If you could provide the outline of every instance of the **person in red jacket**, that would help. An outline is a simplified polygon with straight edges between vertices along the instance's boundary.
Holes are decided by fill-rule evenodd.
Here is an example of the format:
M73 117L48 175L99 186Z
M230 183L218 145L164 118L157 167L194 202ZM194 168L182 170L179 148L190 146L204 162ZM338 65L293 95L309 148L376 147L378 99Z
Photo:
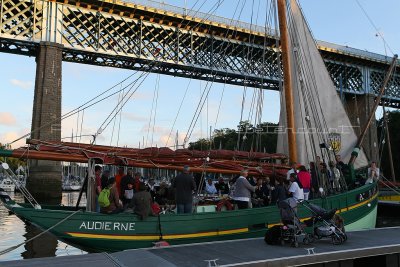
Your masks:
M126 176L125 175L124 173L124 169L123 167L119 167L118 170L117 174L115 176L116 187L118 192L119 196L123 195L121 191L121 181L122 177Z
M311 183L311 175L307 170L304 165L302 165L299 167L299 171L297 174L299 180L303 187L304 196L304 200L308 200L310 191Z

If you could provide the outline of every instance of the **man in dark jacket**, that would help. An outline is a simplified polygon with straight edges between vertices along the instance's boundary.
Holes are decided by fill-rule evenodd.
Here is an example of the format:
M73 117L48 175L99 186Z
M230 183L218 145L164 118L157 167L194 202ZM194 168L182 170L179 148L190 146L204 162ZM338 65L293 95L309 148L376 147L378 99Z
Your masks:
M190 169L189 166L184 166L183 171L184 172L180 174L176 177L175 178L173 182L173 186L176 190L176 196L175 198L177 206L177 213L191 213L192 211L192 206L193 198L192 194L195 189L196 189L196 185L193 177L189 172Z
M124 205L128 204L132 199L133 196L132 191L133 193L132 187L127 186L129 185L129 184L133 186L134 184L133 172L132 169L128 169L127 171L127 175L123 176L121 179L120 183L120 187L121 187L119 191L121 192L121 196L120 197L123 202Z
M220 195L227 194L229 194L229 188L227 183L225 183L223 177L220 177L218 183L215 184L215 186L217 190Z

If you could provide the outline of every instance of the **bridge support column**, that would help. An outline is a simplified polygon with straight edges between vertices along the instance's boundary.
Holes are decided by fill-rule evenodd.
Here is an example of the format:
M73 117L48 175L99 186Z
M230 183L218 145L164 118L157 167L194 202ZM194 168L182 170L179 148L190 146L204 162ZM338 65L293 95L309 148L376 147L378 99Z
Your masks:
M41 42L39 52L36 58L36 71L35 88L32 121L32 131L31 138L49 141L61 141L61 95L62 59L62 46L54 43L45 42ZM62 170L60 162L47 161L43 160L31 160L30 167L30 174L27 182L27 186L29 190L39 203L55 203L59 204L61 201L62 189L61 184L62 174Z
M368 119L374 104L374 100L375 96L371 94L367 94L363 95L348 95L346 98L347 110L350 120L352 124L355 128L355 133L359 136ZM367 156L369 161L374 161L378 162L379 156L378 142L376 121L374 117L370 127L367 132L366 136L362 145L363 149Z

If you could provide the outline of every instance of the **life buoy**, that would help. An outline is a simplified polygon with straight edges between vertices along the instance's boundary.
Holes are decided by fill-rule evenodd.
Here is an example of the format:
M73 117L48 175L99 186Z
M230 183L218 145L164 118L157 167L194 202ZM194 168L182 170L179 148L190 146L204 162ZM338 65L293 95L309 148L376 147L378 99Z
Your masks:
M224 208L225 206L226 210L231 210L233 209L233 205L232 204L229 200L225 199L226 200L221 200L221 201L217 203L216 210L217 211L221 211L223 206Z

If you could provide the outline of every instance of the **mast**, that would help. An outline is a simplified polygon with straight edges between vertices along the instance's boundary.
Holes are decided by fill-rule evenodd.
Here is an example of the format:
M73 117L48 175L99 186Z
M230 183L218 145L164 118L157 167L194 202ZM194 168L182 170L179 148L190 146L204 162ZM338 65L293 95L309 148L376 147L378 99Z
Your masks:
M367 122L363 129L355 147L353 151L349 160L349 165L353 165L357 157L361 147L362 143L363 142L366 135L367 131L370 126L372 121L375 116L375 112L377 108L384 93L384 91L389 81L397 60L398 56L396 53L393 58L391 65L388 72L386 74L383 85L382 86L376 99L372 110L370 114Z
M390 162L391 175L394 182L396 182L394 168L393 164L393 160L391 148L390 134L389 131L387 115L386 113L385 106L383 106L383 116L385 128L386 135L387 139L388 148L389 164Z
M286 110L287 132L288 136L289 158L290 162L297 162L297 152L296 137L294 117L294 111L292 86L292 82L289 52L289 47L286 14L286 0L277 0L278 6L278 14L280 34L281 48L282 59L283 63L284 83L285 102Z

